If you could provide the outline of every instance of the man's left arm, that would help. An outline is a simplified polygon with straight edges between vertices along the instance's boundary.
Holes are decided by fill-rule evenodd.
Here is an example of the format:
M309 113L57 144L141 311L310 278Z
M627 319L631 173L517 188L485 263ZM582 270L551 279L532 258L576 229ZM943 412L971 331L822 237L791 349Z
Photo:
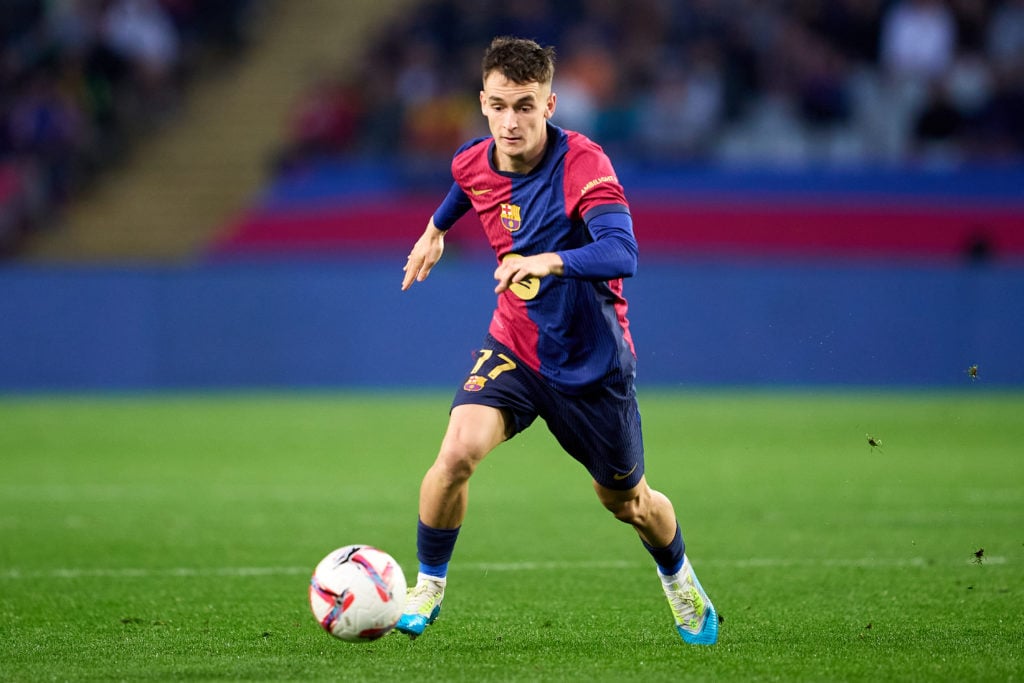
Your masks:
M624 205L611 204L595 207L585 215L585 221L594 241L582 247L558 252L563 264L562 276L580 279L597 280L606 280L632 276L636 272L638 256L638 246L634 235L631 216Z
M583 246L557 252L563 263L563 277L596 281L605 281L634 275L637 267L638 249L628 204L611 162L599 147L590 140L581 137L576 139L576 145L565 160L564 193L566 203L571 205L587 226L592 242Z

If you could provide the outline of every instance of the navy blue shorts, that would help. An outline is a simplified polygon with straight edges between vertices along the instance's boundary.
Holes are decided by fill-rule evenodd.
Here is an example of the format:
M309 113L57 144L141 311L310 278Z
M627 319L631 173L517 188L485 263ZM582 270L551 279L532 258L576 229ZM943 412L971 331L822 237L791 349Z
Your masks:
M625 490L637 485L644 473L644 453L640 416L632 377L602 384L582 395L569 395L552 388L540 375L518 359L512 351L488 334L483 346L476 354L477 359L466 380L454 397L452 407L465 404L484 405L502 409L509 419L508 439L528 428L539 415L561 446L587 469L594 480L606 488Z

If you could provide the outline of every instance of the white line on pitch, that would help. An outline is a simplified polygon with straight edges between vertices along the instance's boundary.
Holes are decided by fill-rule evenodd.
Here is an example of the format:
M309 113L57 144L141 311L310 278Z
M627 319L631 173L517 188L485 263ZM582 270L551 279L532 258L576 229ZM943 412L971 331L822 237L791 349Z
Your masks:
M39 579L117 578L123 579L159 577L219 577L299 576L312 574L312 567L285 566L263 567L94 568L57 568L22 570L13 568L0 570L0 580ZM707 559L701 562L701 566L745 569L754 568L820 567L864 567L871 568L949 566L936 560L922 557L898 558L755 558L728 560ZM649 562L608 560L604 561L530 561L508 562L469 562L453 564L455 571L477 571L490 572L631 569L650 567ZM984 564L1002 565L1009 563L1005 556L984 557Z

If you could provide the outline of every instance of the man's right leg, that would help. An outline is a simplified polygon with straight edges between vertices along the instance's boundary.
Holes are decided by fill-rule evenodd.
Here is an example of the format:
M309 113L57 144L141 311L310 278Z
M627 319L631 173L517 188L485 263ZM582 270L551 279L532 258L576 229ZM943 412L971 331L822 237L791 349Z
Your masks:
M417 582L409 591L404 612L395 628L415 639L438 617L443 599L448 566L467 507L469 479L482 459L507 437L506 420L501 410L484 405L464 404L453 407L446 433L436 460L424 477L420 488L419 517L417 532L417 557L419 562Z

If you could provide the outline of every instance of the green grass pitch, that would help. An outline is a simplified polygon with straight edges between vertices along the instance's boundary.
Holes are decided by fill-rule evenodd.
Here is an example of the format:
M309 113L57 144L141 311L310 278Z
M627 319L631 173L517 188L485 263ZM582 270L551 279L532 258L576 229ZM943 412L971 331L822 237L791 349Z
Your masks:
M686 647L675 633L652 564L633 533L600 508L584 470L560 451L541 422L485 459L471 484L470 513L453 560L442 617L416 642L395 633L369 644L343 644L321 631L309 611L306 592L312 566L333 547L362 541L392 552L414 580L417 488L443 434L448 393L338 393L8 397L0 399L0 680L180 680L729 681L1021 680L1024 675L1024 394L979 391L973 386L956 392L641 392L650 483L673 498L696 571L724 618L717 647Z

